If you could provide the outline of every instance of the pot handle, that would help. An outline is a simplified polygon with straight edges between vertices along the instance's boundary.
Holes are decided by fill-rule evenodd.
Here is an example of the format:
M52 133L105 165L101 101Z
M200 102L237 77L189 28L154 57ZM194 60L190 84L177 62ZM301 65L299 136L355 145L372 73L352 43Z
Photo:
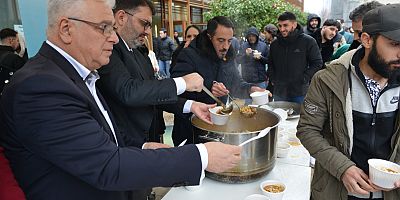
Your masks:
M212 142L222 142L224 141L224 137L222 136L217 135L217 134L208 133L204 135L201 135L197 136L201 139Z

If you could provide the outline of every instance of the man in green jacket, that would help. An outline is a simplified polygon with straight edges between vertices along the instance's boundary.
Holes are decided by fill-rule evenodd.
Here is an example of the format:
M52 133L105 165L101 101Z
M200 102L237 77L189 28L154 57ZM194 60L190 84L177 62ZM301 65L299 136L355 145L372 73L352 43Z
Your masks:
M400 179L389 189L380 188L371 182L368 175L368 158L378 158L400 163L400 141L399 137L400 121L399 105L400 83L400 22L395 20L400 12L400 4L393 4L374 9L368 12L363 19L363 31L361 38L363 47L346 53L340 58L334 61L324 70L317 72L313 78L302 108L297 135L310 153L316 160L314 174L311 186L312 199L321 200L385 199L390 200L400 199Z

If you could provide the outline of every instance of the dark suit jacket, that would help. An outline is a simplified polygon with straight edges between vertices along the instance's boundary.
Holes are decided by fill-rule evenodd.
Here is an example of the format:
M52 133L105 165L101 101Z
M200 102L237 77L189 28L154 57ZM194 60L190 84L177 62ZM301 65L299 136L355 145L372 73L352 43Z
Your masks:
M6 155L18 181L25 193L28 199L37 200L122 200L126 198L128 190L158 186L169 186L179 184L197 184L200 177L201 165L201 159L197 148L193 145L177 148L154 150L142 150L137 148L125 146L124 142L116 130L120 146L116 146L109 128L88 89L82 79L69 62L60 54L51 47L45 43L35 57L29 61L26 66L15 74L9 85L5 88L0 106L0 120L5 128L2 132L2 143L6 151ZM108 109L107 105L103 101L103 105Z
M99 69L100 78L97 85L111 109L115 117L119 129L124 133L143 143L146 141L145 135L155 135L162 134L165 128L163 119L160 110L165 110L177 114L182 113L184 104L186 100L182 99L178 100L175 82L171 79L155 80L152 66L147 54L133 48L133 52L130 52L120 38L120 42L114 45L112 56L110 58L110 63Z

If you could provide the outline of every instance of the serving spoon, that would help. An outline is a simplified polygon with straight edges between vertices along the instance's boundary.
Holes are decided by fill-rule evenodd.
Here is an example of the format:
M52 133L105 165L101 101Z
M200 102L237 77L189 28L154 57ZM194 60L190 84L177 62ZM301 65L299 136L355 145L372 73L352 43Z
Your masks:
M225 104L211 93L208 89L209 88L206 88L203 84L202 90L205 92L219 104L223 107L221 110L222 113L227 114L231 113L233 109L233 107L232 103L231 103L227 105Z
M258 135L251 138L245 141L238 145L238 146L242 146L254 140L256 140L260 138L264 137L269 133L272 128L273 127L268 127L260 131Z

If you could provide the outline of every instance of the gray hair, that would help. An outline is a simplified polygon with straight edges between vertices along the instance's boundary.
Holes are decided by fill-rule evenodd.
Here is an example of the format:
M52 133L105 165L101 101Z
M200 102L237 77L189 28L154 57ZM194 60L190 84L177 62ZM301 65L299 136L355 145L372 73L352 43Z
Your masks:
M69 16L76 15L76 13L80 14L82 12L81 7L84 2L89 1L87 0L48 0L48 8L47 12L48 18L48 28L52 27L56 24L60 17L65 16ZM96 1L100 1L105 3L111 8L109 9L113 9L115 5L115 0L94 0Z
M351 21L356 22L363 19L364 15L369 11L376 8L385 5L376 1L372 1L360 5L354 9L354 10L350 12L349 17Z

